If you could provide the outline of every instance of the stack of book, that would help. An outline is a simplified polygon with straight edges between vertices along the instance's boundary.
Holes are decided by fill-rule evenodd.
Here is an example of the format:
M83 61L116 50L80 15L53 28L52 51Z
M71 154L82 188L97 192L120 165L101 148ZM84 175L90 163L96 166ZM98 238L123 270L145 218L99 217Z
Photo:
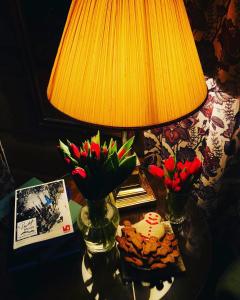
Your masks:
M116 204L116 205L119 209L133 206L137 206L145 204L150 204L156 201L156 199L144 173L139 170L138 170L132 174L123 184L115 196Z

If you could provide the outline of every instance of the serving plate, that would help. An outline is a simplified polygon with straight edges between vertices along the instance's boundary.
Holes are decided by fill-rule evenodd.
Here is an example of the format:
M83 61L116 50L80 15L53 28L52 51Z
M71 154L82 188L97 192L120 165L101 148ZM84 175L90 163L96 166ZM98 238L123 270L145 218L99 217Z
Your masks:
M138 251L138 256L135 255L124 250L118 243L118 247L120 251L121 263L125 271L130 269L134 272L135 271L142 274L147 273L159 274L160 272L164 276L168 277L169 276L175 275L179 273L185 272L186 270L181 254L178 243L174 246L170 245L171 249L179 251L179 256L175 258L174 262L165 263L167 265L163 268L152 269L151 267L153 263L161 262L160 259L165 257L172 252L169 252L165 255L156 255L156 252L153 252L146 256L147 258L141 258L140 251ZM174 235L173 230L169 221L163 221L161 223L164 227L165 233L163 237L159 239L160 243L166 235ZM126 261L126 257L130 257L135 259L134 257L141 259L144 265L139 266L132 262ZM122 229L126 226L119 226L117 233L118 236L123 238ZM155 254L154 258L154 262L151 264L148 263L148 259L151 257L153 257L152 254ZM173 241L177 241L175 237ZM134 227L134 223L132 226Z

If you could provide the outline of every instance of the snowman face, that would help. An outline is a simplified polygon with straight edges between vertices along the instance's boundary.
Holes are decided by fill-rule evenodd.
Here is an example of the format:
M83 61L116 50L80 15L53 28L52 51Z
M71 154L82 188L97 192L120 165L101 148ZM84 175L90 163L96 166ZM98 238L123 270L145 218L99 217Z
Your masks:
M161 221L161 219L160 215L154 212L151 212L147 213L144 217L145 220L148 221L146 220L150 221L159 222Z

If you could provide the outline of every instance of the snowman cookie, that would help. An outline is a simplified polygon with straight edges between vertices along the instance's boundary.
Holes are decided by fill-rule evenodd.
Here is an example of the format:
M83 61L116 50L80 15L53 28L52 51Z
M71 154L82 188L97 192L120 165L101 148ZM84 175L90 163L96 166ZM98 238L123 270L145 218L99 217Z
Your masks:
M159 239L164 236L165 232L165 230L164 226L161 222L161 216L155 212L150 212L146 214L145 213L144 219L132 225L136 230L139 233L146 238L155 237L158 239Z

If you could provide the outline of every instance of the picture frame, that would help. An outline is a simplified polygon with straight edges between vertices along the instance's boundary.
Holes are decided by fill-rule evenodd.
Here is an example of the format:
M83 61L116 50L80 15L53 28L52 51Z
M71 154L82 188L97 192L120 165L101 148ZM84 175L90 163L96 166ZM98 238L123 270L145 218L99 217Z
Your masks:
M31 244L40 242L66 235L74 232L68 200L65 183L63 179L62 179L35 185L29 187L21 188L15 190L14 222L13 241L13 249L17 249Z
M14 189L14 181L9 167L4 149L0 139L0 200L8 193Z
M82 133L89 136L99 128L93 124L88 124L72 118L59 111L51 105L47 98L47 87L56 54L70 6L72 0L54 0L50 1L44 0L36 2L28 0L12 0L10 6L15 22L15 27L23 57L32 97L36 108L35 110L38 115L39 126L43 128L59 128L74 134L81 128ZM121 136L121 131L105 127L104 134L119 137Z

